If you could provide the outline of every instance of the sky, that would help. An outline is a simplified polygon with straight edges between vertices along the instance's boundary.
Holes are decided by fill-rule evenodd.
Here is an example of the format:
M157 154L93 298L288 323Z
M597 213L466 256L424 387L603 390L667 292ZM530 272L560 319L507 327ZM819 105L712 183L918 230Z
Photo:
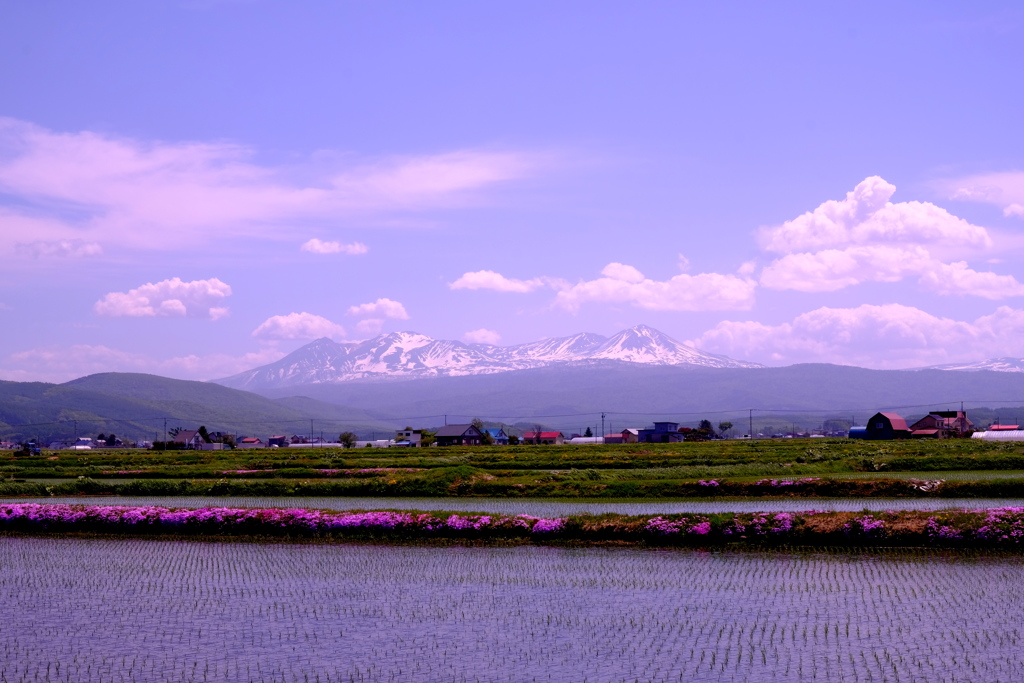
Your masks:
M0 380L61 382L100 371L145 372L186 379L216 379L276 360L318 337L352 341L401 330L468 342L508 345L584 332L608 335L641 323L709 352L775 366L814 361L893 369L1024 355L1024 8L1013 2L702 3L678 2L267 2L256 0L57 3L0 4L0 324Z

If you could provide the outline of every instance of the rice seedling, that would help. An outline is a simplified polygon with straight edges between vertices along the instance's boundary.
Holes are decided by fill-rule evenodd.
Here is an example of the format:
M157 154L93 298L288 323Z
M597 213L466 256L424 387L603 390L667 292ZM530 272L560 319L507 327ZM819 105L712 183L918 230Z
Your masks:
M168 541L0 537L0 594L5 610L0 626L0 681L81 681L457 681L1018 681L1024 673L1021 623L1024 558L898 550L868 553L681 552L624 549L367 546L345 545L220 544Z

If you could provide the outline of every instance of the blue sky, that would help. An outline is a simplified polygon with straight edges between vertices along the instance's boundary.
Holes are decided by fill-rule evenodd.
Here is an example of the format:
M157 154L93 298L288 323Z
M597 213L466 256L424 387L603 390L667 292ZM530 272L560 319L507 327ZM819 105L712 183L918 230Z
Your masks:
M0 343L0 379L61 381L99 371L140 371L194 379L217 378L273 360L315 338L361 339L382 331L413 330L436 337L509 344L584 331L608 334L642 322L709 351L773 365L818 361L898 368L1024 354L1024 137L1021 133L1024 10L1016 3L631 3L587 2L287 3L194 1L186 2L7 3L0 10L0 318L8 331Z

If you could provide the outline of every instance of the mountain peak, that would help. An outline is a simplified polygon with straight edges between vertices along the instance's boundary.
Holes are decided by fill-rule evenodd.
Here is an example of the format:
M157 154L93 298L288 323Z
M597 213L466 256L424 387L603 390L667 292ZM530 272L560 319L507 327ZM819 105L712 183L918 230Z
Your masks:
M646 325L637 325L608 338L589 332L506 347L434 339L426 335L409 331L386 333L365 341L337 343L325 338L316 340L272 364L216 381L229 387L255 390L293 385L485 374L541 367L554 364L593 361L611 361L652 365L683 366L722 368L729 367L761 367L754 364L705 353L680 343L660 331Z

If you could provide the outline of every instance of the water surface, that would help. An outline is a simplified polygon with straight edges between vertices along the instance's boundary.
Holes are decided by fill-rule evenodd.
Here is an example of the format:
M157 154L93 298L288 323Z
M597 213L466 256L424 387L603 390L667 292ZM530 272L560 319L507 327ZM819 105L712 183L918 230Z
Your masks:
M654 499L627 499L623 500L591 499L430 498L338 497L267 497L163 496L83 497L1 498L0 502L29 502L98 505L149 505L196 508L210 506L226 507L299 508L338 510L410 509L426 511L439 510L515 515L524 514L545 517L557 517L575 514L594 514L613 513L635 515L646 515L697 512L701 513L779 511L797 512L811 509L848 511L969 509L999 507L1024 507L1024 499L968 499L912 498L901 499L859 498L826 499L810 498L772 499L684 499L676 500Z
M0 681L96 681L516 681L1024 681L1024 558L929 553L809 554L573 549L546 547L492 548L219 543L0 537Z

